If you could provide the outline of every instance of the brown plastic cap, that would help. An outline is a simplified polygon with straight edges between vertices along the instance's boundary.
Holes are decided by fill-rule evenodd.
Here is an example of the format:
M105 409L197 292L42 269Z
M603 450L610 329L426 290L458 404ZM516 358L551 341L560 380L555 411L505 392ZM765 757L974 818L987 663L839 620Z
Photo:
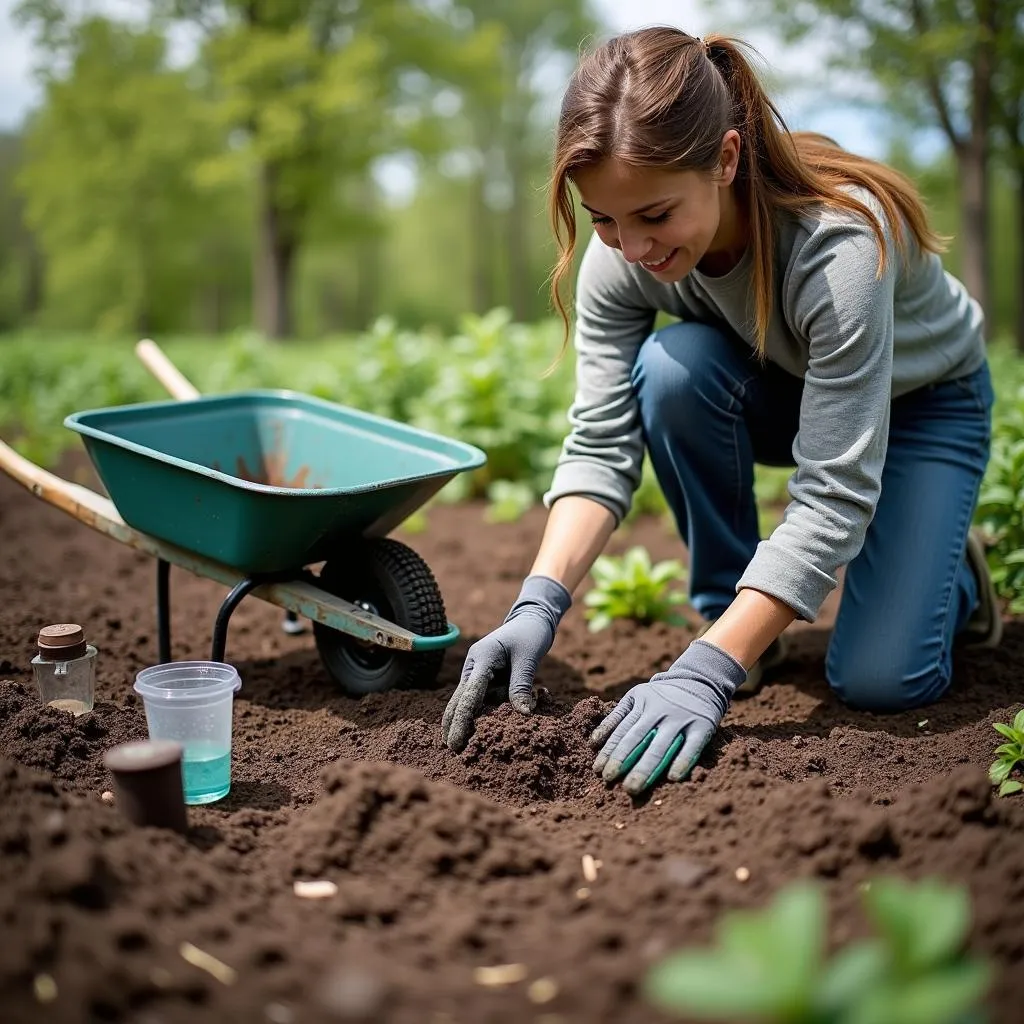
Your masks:
M104 756L104 764L112 773L122 773L145 772L164 767L180 761L183 755L183 748L179 743L167 740L147 740L125 743L110 749Z
M80 625L71 623L49 625L42 628L38 634L37 643L40 655L55 660L69 660L86 654L86 643L84 631Z
M108 750L104 756L104 762L112 776L116 802L123 816L136 826L169 828L186 834L188 828L188 819L184 800L181 761L184 752L181 744L168 740L143 740L122 744Z

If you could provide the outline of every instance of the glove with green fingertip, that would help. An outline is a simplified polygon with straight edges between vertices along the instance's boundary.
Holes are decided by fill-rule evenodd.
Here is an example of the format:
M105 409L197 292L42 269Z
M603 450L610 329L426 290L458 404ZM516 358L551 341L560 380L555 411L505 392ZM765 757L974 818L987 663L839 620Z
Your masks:
M704 640L695 640L668 670L629 690L590 737L591 746L601 749L592 767L605 781L612 782L624 776L623 788L632 795L638 795L653 785L666 772L669 781L680 781L688 775L718 727L736 690L746 679L746 669L729 654Z

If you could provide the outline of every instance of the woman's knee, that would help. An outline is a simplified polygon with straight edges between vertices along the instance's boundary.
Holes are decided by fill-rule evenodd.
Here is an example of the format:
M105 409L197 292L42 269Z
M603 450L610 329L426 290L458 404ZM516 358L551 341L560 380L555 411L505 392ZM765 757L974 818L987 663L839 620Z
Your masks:
M939 699L948 688L950 681L948 658L934 657L922 659L910 657L907 652L886 649L879 644L854 654L830 651L826 663L826 678L831 688L844 703L859 710L883 713L903 711L927 705Z
M632 373L632 383L645 415L657 408L661 416L666 406L679 416L696 411L697 403L685 400L700 396L705 399L718 393L723 403L731 404L728 386L728 363L732 353L732 344L723 332L713 326L701 323L686 322L673 324L651 334L641 346Z

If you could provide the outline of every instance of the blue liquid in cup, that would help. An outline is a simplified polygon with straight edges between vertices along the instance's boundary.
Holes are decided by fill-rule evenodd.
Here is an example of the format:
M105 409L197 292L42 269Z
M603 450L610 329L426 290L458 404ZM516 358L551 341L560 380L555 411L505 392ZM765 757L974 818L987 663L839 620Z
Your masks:
M216 745L205 743L195 743L185 745L183 760L183 782L185 803L189 805L198 805L213 802L226 796L230 789L230 774L231 750Z

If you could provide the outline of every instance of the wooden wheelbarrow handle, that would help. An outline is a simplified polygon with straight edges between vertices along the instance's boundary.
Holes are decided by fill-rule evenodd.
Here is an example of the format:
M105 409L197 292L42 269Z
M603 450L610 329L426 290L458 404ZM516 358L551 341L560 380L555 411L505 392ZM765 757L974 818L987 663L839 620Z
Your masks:
M235 587L244 578L240 572L140 532L127 525L109 499L85 487L63 479L36 465L0 440L0 468L37 497L97 531L129 547L229 587ZM370 642L400 650L430 649L449 645L460 634L452 625L444 637L423 638L321 589L312 580L296 580L288 582L263 584L253 592L256 597L282 608Z
M0 468L38 497L93 527L125 543L129 531L110 500L88 488L68 481L44 469L22 456L0 439ZM174 365L154 341L146 339L139 342L135 348L138 357L174 398L182 400L198 397L200 393Z
M128 529L109 499L84 486L66 480L44 469L22 456L0 439L0 468L36 496L98 530L123 541Z
M171 396L179 400L187 400L199 397L200 392L177 368L155 342L149 339L144 339L139 341L135 347L135 351L139 359L153 375L166 389Z

